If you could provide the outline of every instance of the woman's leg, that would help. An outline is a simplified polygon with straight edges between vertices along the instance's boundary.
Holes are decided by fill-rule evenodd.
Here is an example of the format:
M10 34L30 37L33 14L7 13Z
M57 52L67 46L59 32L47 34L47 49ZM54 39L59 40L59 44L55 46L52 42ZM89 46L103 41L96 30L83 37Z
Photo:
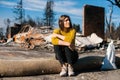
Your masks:
M78 57L78 53L75 51L73 51L67 47L65 47L65 51L68 64L68 75L70 76L74 76L75 74L74 75L74 70L73 66L75 63L76 61L77 63Z
M60 63L63 64L67 62L65 53L64 48L64 46L54 45L54 49L55 55L57 59L57 61L58 59Z
M67 66L66 64L65 64L67 60L66 59L64 48L64 46L55 45L54 48L55 53L56 57L59 61L61 64L61 69L60 76L67 76L67 71L68 73L67 69L68 71Z
M70 48L69 49L66 45L65 49L65 53L67 61L67 63L71 64L72 65L76 63L78 59L78 55L77 51L74 50L73 52Z

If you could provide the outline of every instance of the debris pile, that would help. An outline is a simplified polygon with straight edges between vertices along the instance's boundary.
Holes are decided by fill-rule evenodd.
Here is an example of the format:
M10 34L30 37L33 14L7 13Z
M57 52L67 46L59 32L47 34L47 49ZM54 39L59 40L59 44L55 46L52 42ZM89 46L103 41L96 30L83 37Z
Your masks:
M47 27L46 26L44 30L43 26L42 28L33 28L33 27L29 25L24 25L26 26L23 26L21 30L15 35L12 38L8 39L6 43L3 43L3 45L6 45L10 43L10 42L14 42L15 44L19 44L21 48L30 49L35 49L35 47L39 47L41 49L46 49L50 51L53 51L53 45L51 43L51 38L52 30L47 28ZM81 35L82 34L78 33L77 32L75 41L76 49L79 51L84 51L88 49L100 48L101 46L101 44L104 45L104 44L102 44L103 42L104 40L98 36L94 33L93 33L90 35L86 37L81 36ZM119 45L120 44L119 40L115 42L117 43L115 44ZM47 33L45 30L47 29Z

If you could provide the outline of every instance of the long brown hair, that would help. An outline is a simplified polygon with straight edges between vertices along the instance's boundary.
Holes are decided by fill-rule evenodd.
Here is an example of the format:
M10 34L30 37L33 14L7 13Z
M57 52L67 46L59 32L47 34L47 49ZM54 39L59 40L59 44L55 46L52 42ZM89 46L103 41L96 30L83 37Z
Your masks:
M58 22L59 26L59 28L63 31L64 31L68 32L72 27L72 23L69 16L67 15L61 15ZM65 18L68 18L70 23L69 22L70 25L71 26L67 29L64 28L64 22Z

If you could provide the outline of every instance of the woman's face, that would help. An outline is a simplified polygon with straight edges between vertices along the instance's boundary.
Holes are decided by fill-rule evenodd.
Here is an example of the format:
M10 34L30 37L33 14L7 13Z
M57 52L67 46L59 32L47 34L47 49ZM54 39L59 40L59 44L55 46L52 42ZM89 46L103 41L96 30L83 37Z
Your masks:
M64 26L65 28L69 28L70 26L70 22L68 18L65 18L64 21Z

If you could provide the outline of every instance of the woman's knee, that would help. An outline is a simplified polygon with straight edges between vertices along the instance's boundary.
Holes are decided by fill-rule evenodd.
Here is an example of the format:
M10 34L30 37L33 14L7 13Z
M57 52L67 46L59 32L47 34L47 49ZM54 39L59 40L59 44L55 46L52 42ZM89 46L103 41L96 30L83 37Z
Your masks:
M54 48L59 48L59 45L54 45Z
M54 50L59 50L60 48L60 46L58 45L54 45Z
M69 50L70 52L70 48L67 46L65 46L65 50L68 51Z

